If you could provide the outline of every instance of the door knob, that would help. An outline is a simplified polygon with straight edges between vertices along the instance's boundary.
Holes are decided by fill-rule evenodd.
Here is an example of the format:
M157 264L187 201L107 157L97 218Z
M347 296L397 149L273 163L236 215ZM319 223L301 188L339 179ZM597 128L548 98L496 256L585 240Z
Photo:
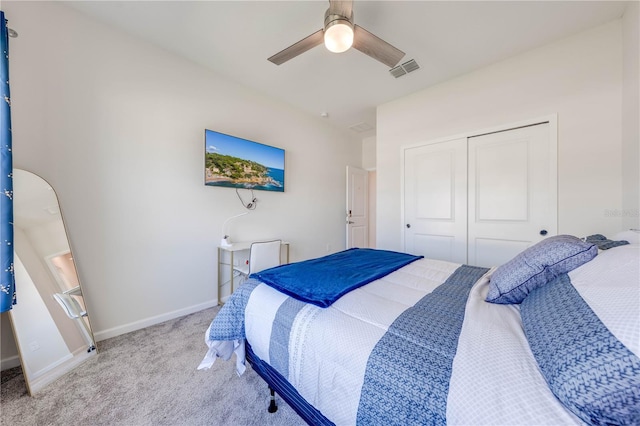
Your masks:
M410 228L412 226L410 224L406 224L406 228Z
M547 230L544 229L540 231L540 235L544 236L547 235L548 231L547 233Z
M351 221L347 221L347 224L352 224L355 222Z

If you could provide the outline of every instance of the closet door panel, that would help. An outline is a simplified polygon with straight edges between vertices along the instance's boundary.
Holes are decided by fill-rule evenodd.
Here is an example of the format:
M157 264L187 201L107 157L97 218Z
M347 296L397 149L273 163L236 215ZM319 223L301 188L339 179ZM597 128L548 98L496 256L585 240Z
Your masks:
M405 230L405 251L431 258L461 263L466 263L466 228L467 214L466 197L467 175L466 138L421 146L405 150L404 165L404 208Z
M527 221L529 213L528 198L530 183L528 177L529 160L527 140L516 140L511 142L505 141L490 145L481 145L476 148L475 157L475 175L476 217L477 221Z
M506 262L522 250L549 235L554 235L557 231L556 203L557 185L552 168L555 164L555 148L550 142L548 122L537 125L468 138L469 160L469 184L468 262L473 265L484 266L495 266Z
M514 253L518 253L526 249L532 243L529 241L519 241L504 239L483 238L479 237L474 239L474 264L477 265L497 266L500 264L504 263L513 257Z

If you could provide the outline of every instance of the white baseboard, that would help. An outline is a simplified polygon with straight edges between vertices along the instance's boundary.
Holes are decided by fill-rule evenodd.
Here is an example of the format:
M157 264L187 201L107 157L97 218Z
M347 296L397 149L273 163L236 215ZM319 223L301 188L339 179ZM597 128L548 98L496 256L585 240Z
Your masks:
M194 313L206 309L213 307L217 305L217 300L212 300L200 304L177 310L160 315L144 319L120 326L104 330L96 331L93 333L96 341L100 341L138 330L170 320Z
M0 360L0 370L3 371L12 368L17 367L21 365L20 357L18 355L14 355L14 356Z

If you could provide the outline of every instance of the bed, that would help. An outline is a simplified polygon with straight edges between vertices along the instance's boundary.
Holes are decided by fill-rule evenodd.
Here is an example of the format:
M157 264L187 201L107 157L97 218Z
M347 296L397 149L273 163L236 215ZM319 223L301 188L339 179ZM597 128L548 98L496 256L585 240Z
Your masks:
M208 369L218 357L229 361L234 353L236 372L243 374L247 362L309 424L363 425L486 424L640 424L640 245L594 235L586 239L569 236L552 236L524 251L506 264L490 269L452 263L381 250L353 249L326 257L270 269L252 276L238 289L216 315L204 336L209 350L198 368ZM314 287L328 289L344 278L347 283L314 296ZM335 263L335 257L347 257L346 263ZM392 264L389 272L379 265Z

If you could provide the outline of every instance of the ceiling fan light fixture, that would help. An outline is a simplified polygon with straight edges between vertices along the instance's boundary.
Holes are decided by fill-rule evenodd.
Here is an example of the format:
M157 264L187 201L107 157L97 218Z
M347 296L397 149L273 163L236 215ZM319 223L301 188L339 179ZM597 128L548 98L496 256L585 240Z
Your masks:
M405 54L405 53L360 26L353 24L353 0L329 0L329 7L325 12L324 27L266 59L276 65L280 65L317 46L324 43L329 51L339 53L347 51L352 47L391 68L396 67Z
M332 20L325 25L324 34L324 42L327 49L332 52L337 53L341 53L347 51L353 44L354 34L353 25L346 18L337 16L337 19Z

